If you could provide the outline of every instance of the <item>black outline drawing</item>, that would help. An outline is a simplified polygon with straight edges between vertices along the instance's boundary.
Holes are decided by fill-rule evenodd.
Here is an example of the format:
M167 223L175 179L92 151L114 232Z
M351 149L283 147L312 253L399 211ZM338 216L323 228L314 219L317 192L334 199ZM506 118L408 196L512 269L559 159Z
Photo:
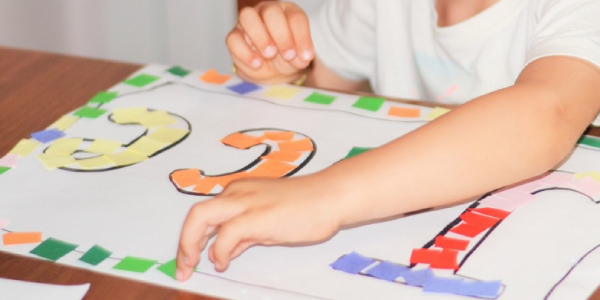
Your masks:
M307 138L312 142L313 149L305 159L297 166L292 170L284 175L283 177L289 177L295 174L307 165L313 158L317 151L317 145L313 139L306 135L295 131L273 128L258 128L254 129L249 129L236 132L231 134L239 133L262 132L292 132L297 135L299 135L303 138ZM200 170L200 174L203 176L216 177L224 176L246 171L250 169L264 161L265 161L262 157L271 153L272 147L264 141L260 143L244 149L238 149L241 150L245 150L262 145L265 145L265 150L254 160L247 165L235 171L221 174L206 175L204 171ZM169 179L175 188L181 193L196 196L215 196L219 193L213 193L205 194L192 191L188 191L179 187L174 181L172 176L176 171L189 170L190 168L187 169L179 169L172 171L169 175ZM223 144L226 146L231 147L231 146Z
M421 248L430 248L435 244L435 239L439 236L443 236L463 220L459 217L471 209L477 208L482 201L498 192L498 190L488 193L481 197L470 205L456 218L447 225L429 241L424 244ZM459 278L478 280L464 275L458 274L461 268L490 235L496 230L504 220L500 219L497 223L487 230L482 237L465 255L459 263L459 266L453 273ZM593 197L575 189L570 187L556 185L551 187L537 188L529 194L536 195L544 192L562 190L573 192L588 198L593 204L600 204L600 199L596 200ZM580 258L568 271L550 290L543 299L548 299L556 289L589 254L600 248L600 245L597 245ZM414 268L416 264L405 265L398 263L393 264L409 268ZM501 290L495 299L500 298L506 286L503 284ZM575 173L557 170L554 170L550 172L565 173L574 175ZM357 274L359 275L368 277L372 277L362 271ZM370 258L377 262L380 262L384 260L375 258ZM463 296L468 298L489 299L477 297ZM405 283L394 281L393 283L406 285ZM539 178L531 181L539 180Z

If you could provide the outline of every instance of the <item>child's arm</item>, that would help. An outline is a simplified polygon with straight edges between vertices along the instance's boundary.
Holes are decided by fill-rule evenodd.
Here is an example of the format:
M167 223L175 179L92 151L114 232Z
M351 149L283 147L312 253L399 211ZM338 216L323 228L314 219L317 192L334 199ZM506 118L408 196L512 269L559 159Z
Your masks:
M233 183L223 194L210 200L196 204L191 210L183 226L177 258L178 277L181 281L189 278L209 238L216 232L218 236L209 250L209 257L217 270L225 270L231 260L253 245L291 244L319 242L327 239L343 227L376 220L420 209L457 203L500 187L538 175L554 167L572 151L575 142L600 109L600 71L589 63L571 57L549 57L536 60L524 69L514 86L488 94L463 105L417 130L374 150L336 164L316 174L280 180L247 180Z

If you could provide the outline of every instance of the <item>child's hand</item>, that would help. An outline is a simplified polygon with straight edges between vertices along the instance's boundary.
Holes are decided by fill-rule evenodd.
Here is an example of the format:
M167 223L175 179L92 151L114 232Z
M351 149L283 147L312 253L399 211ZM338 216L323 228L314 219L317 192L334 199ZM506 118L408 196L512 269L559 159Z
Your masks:
M265 1L253 8L249 7L244 8L240 13L237 25L229 34L226 41L232 58L237 68L238 74L242 79L260 83L278 83L291 82L299 77L308 66L315 56L310 33L308 18L302 9L293 3L270 1Z
M256 244L271 245L310 243L325 241L339 230L339 211L333 202L340 197L339 193L333 188L330 181L316 175L282 179L262 179L244 180L232 183L222 194L212 199L195 204L190 211L183 225L177 256L177 280L186 280L191 276L194 268L199 262L199 255L212 235L216 233L216 238L208 251L209 259L214 263L216 271L224 271L232 260L248 248Z

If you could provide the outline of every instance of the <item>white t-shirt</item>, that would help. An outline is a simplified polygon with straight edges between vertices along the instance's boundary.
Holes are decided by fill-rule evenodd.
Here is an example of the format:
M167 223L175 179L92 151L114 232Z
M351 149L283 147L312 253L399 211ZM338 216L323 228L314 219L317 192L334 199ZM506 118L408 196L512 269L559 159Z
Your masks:
M514 84L520 72L529 62L545 56L556 55L574 56L588 61L600 67L600 0L502 0L470 19L449 27L438 27L435 0L328 0L311 18L311 29L317 55L324 64L340 75L349 79L369 79L376 93L388 96L435 101L451 104L460 104L479 96Z

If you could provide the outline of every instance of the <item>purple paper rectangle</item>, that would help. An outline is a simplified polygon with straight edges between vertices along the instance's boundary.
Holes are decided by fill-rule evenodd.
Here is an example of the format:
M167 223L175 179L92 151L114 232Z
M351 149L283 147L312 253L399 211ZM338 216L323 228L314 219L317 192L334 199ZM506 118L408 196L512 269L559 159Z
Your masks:
M443 293L452 294L458 294L463 283L464 279L460 278L454 278L436 277L434 276L428 280L425 284L423 288L423 292Z
M404 266L396 264L389 262L384 261L379 264L371 268L365 272L368 275L372 276L376 278L385 280L390 282L401 276L403 273L410 272L410 269Z
M432 270L430 269L421 269L423 270L418 270L416 271L412 270L408 272L401 274L401 278L402 276L407 284L411 286L424 286L427 281L434 276Z
M245 95L246 94L254 91L260 89L260 86L247 82L242 82L242 83L235 85L226 87L228 88L228 89L241 95Z
M33 133L31 135L32 138L43 143L47 143L55 140L64 136L66 135L61 131L57 129L47 129L49 130L45 130Z
M345 255L340 258L330 265L334 269L339 270L348 273L353 274L357 274L361 271L375 262L372 258L365 257L355 252L350 253Z
M501 281L475 281L473 282L463 282L460 287L458 294L460 295L476 297L485 298L497 298L500 292L502 284Z

